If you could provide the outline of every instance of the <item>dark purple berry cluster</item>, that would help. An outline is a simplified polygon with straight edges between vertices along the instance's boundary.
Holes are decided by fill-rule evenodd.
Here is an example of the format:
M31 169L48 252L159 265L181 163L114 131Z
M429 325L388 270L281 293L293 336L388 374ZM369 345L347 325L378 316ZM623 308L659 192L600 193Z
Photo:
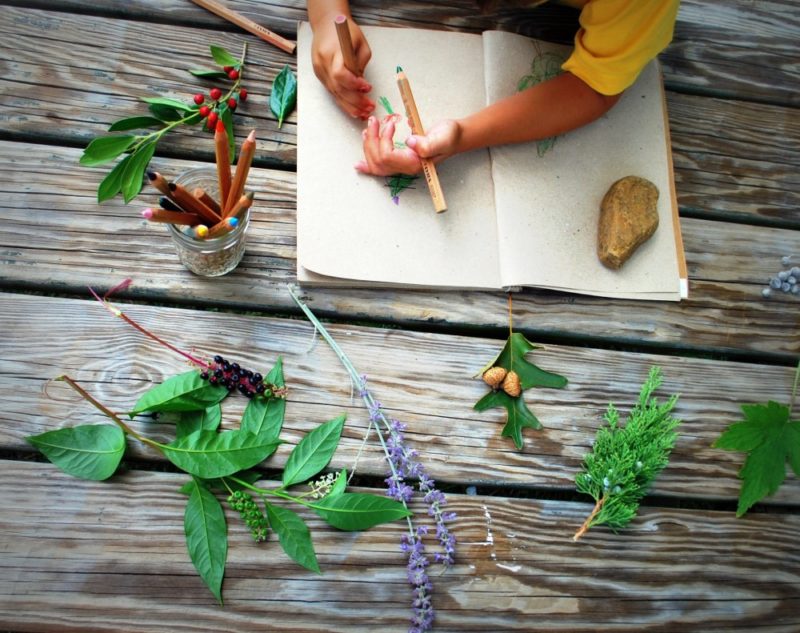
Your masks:
M201 378L213 385L225 386L229 392L237 391L250 398L256 395L272 395L272 391L269 385L263 381L263 376L259 373L243 368L237 363L232 363L217 354L206 371L201 371Z

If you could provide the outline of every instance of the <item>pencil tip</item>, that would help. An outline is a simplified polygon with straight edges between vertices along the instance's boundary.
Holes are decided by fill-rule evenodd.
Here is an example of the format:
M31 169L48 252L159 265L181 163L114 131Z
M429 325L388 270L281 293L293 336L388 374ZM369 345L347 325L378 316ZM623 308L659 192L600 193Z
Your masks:
M335 16L335 23L340 24L341 24L347 21L347 19L345 15L340 15Z
M396 72L399 73L403 72L403 71L402 67L398 65L396 68Z
M232 218L228 218L229 223L228 221L230 227L233 228L237 226L239 222L237 218L233 217Z
M249 134L247 138L247 140L254 141L256 137L256 131L254 128Z
M151 208L145 208L141 213L142 216L146 219L151 219L153 216L153 209Z
M169 182L168 185L168 189L169 187L170 191L175 191L177 187L176 183L173 182Z
M150 181L155 180L158 176L157 172L151 171L153 170L149 170L145 173Z

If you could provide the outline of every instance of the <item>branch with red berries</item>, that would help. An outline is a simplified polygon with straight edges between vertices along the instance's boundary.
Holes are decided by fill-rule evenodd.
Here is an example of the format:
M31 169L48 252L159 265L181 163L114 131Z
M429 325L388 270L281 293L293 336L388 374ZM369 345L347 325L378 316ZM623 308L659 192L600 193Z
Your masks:
M194 95L191 103L164 97L146 97L141 100L148 104L149 115L124 118L113 123L109 128L109 132L129 132L137 130L146 130L139 134L119 134L94 138L85 149L80 159L82 165L93 167L106 164L124 156L99 184L97 195L99 203L121 194L126 204L136 197L142 188L147 167L155 152L157 144L165 134L182 125L195 125L203 121L203 129L213 132L218 121L222 121L226 128L231 145L229 154L232 161L235 154L235 139L233 129L233 113L239 104L247 101L247 91L241 84L244 71L247 46L245 43L240 59L236 58L223 48L215 45L210 46L211 56L222 69L189 69L190 74L204 79L233 81L232 85L226 90L215 85L208 94L198 93ZM148 128L158 128L148 133Z

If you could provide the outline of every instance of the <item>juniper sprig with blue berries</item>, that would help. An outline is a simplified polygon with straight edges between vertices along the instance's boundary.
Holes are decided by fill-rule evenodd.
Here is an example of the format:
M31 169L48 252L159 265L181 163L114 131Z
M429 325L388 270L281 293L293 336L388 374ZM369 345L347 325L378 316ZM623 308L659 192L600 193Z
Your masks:
M584 459L584 471L575 477L578 491L592 496L597 501L594 508L574 537L577 541L590 527L605 524L615 531L626 526L635 516L641 500L660 471L666 466L677 437L675 429L681 421L670 416L679 396L674 395L661 405L651 395L662 383L660 367L652 367L640 393L638 402L631 411L624 426L620 426L619 411L610 403L604 418L607 424L598 430L593 449Z

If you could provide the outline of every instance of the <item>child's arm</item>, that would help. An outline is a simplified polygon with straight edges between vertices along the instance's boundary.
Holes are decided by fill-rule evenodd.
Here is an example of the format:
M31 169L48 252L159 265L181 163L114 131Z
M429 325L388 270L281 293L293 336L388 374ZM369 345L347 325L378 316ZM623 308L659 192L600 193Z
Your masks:
M406 142L408 148L398 149L393 145L394 121L385 121L383 127L371 118L364 133L364 147L365 159L354 166L363 173L377 175L389 175L397 173L417 174L421 171L420 157L429 158L437 162L461 152L485 147L537 140L557 135L580 127L598 118L615 104L620 95L607 96L599 93L573 74L567 72L493 104L463 119L442 121L431 127L424 136L411 136Z
M370 59L371 52L368 44L361 30L351 19L348 0L307 0L307 7L309 20L314 36L312 47L312 61L316 76L333 96L340 108L351 116L366 119L375 108L375 104L367 95L372 86L362 77L355 75L345 67L334 23L336 16L343 15L348 18L353 46L357 62L363 71Z

